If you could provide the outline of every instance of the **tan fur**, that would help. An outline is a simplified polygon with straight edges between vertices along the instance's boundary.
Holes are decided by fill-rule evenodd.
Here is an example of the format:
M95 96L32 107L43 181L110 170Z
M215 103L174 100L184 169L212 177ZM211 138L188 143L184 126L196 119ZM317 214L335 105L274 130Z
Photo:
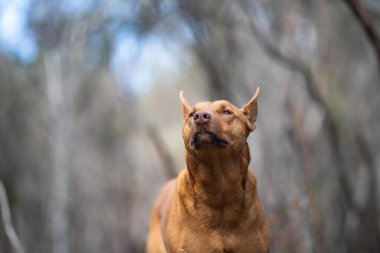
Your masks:
M186 252L190 253L205 252L236 253L240 252L261 253L269 253L269 232L262 205L258 195L256 177L248 168L250 160L249 150L246 140L250 132L254 130L257 116L257 99L260 91L258 89L255 95L243 108L238 108L227 101L203 102L195 104L193 108L189 106L181 92L180 97L182 102L184 115L184 123L182 131L186 152L186 162L187 168L181 171L177 178L167 183L163 188L153 207L147 243L147 253L163 253ZM211 117L205 124L200 125L195 122L195 116L191 112L205 112L210 113ZM196 133L207 131L204 137L195 137ZM201 144L194 146L196 138ZM214 137L222 142L216 142ZM212 133L213 137L207 134Z

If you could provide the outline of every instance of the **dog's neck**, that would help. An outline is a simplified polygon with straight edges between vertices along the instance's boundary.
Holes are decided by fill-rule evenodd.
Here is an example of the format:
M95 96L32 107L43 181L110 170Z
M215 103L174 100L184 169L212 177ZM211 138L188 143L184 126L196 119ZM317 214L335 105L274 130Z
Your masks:
M191 187L192 197L195 205L209 209L209 211L223 213L227 210L234 210L239 213L245 206L246 196L246 187L248 174L248 165L250 161L250 155L248 145L245 143L242 150L237 151L232 154L222 155L216 153L210 154L200 157L188 152L186 155L189 183L189 187ZM234 214L233 216L238 217L239 215Z

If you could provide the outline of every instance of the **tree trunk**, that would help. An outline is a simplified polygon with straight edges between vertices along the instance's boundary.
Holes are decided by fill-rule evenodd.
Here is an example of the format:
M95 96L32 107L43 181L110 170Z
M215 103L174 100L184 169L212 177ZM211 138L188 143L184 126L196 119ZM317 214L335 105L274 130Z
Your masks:
M62 59L58 50L54 50L46 53L44 57L46 81L46 92L49 111L49 115L50 131L49 142L51 153L51 192L49 204L50 206L50 233L53 253L69 253L68 234L68 229L69 225L67 208L69 200L68 191L68 185L70 171L67 165L68 157L68 151L67 147L69 134L67 108L67 100L64 93L65 90L62 69Z

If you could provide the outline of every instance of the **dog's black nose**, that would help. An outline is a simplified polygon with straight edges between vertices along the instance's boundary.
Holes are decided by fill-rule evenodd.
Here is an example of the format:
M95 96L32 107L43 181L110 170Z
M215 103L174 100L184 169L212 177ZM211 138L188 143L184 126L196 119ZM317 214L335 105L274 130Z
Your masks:
M195 123L199 125L205 124L211 119L211 115L208 111L202 110L204 111L199 111L194 114L193 119Z

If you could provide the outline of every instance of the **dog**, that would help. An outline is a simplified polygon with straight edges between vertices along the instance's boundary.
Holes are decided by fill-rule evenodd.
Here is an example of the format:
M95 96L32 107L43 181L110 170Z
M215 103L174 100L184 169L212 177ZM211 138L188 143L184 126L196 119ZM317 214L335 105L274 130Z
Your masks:
M255 123L257 118L257 102L260 90L258 87L255 94L247 104L240 108L225 100L200 102L191 107L185 99L182 90L180 94L180 100L182 104L184 121L182 131L186 154L186 168L181 171L176 178L168 182L164 187L153 205L146 248L147 253L202 253L206 252L235 253L269 253L269 230L257 189L256 175L248 169L250 158L249 148L246 140L250 133L256 129Z

